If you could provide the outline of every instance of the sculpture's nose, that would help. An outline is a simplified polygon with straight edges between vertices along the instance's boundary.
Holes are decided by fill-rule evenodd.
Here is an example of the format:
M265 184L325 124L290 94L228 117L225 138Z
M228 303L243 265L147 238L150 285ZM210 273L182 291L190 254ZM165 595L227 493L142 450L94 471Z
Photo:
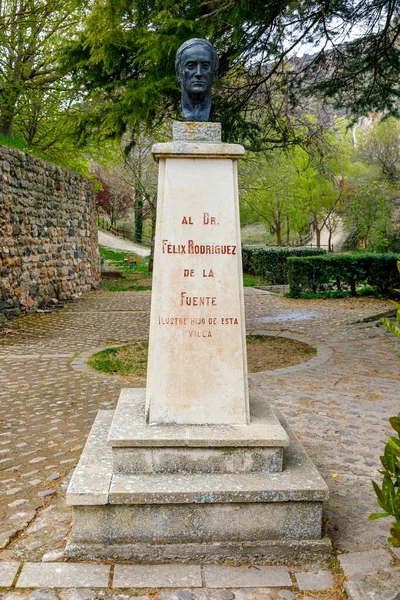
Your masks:
M202 76L201 63L198 63L197 65L196 76Z

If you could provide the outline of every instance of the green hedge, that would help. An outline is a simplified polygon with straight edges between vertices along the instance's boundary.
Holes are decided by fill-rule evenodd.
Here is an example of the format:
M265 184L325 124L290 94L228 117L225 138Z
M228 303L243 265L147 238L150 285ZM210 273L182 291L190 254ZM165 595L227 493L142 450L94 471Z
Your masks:
M338 254L330 254L325 256L305 257L292 257L288 259L288 281L292 291L312 292L316 293L331 288L341 289L350 288L352 296L356 296L356 285L365 284L376 286L378 293L385 295L398 285L400 279L397 267L398 255L392 254L366 254L360 255Z
M277 285L283 285L288 283L287 274L287 261L288 257L298 256L300 257L322 255L326 255L326 250L320 248L302 247L295 248L285 247L255 248L253 247L242 247L243 272L247 274L264 277L270 284Z

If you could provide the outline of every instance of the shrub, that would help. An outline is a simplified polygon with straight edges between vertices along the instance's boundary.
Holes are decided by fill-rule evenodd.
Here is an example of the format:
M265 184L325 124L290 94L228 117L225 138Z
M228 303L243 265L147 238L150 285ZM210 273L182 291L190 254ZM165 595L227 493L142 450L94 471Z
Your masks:
M396 268L398 256L393 254L364 254L360 255L342 254L330 254L330 255L307 257L289 257L287 263L287 278L292 290L299 292L311 292L316 293L334 287L340 291L345 287L350 289L352 295L356 296L356 284L366 283L371 286L375 286L379 294L387 295L400 278Z
M395 547L400 547L400 443L400 412L397 417L393 417L389 419L391 425L396 432L397 436L390 436L385 447L384 455L380 457L383 468L380 472L383 476L382 486L381 487L374 481L372 481L373 487L377 497L378 503L384 512L370 515L368 520L373 520L390 516L394 517L395 519L390 530L391 535L388 539L388 543Z
M387 251L395 253L400 253L400 229L396 229L391 231L387 234L388 247Z
M326 250L320 248L300 247L297 248L283 247L259 248L249 247L242 247L243 272L247 274L264 277L268 283L275 285L283 285L288 283L287 274L287 258L293 256L309 256L322 255L326 254Z

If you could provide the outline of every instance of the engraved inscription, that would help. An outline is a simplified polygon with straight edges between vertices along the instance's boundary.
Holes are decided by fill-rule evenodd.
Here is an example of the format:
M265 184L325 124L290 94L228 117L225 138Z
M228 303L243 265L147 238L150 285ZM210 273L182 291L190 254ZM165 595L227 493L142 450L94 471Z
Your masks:
M218 225L218 224L215 217L212 217L208 214L210 213L205 212L203 215L203 224L206 225Z
M163 317L159 316L158 324L162 326L170 326L184 328L188 333L190 338L212 338L212 332L208 327L232 326L239 325L239 317ZM187 239L180 243L166 239L162 239L161 244L162 253L168 255L236 255L238 246L231 244L205 243L197 243L192 239ZM218 303L217 296L207 295L201 296L192 294L190 287L180 293L176 308L187 307L216 307ZM186 280L198 277L209 280L215 280L216 275L214 268L207 267L207 260L204 268L198 269L190 268L190 262L185 269L182 265L181 276ZM219 226L218 218L207 212L203 212L202 217L196 219L193 215L180 215L181 225L193 225L196 221L203 226ZM191 286L188 280L187 285Z
M203 269L203 277L210 278L214 278L214 273L212 269Z
M186 325L188 322L188 318L184 317L170 317L162 318L164 317L159 317L159 324L164 325Z
M181 300L180 305L183 306L185 305L190 306L217 306L217 301L216 297L204 296L189 296L186 291L182 291L180 295Z
M202 272L202 276L205 278L214 278L214 271L211 269L203 269ZM193 269L184 269L183 272L183 276L186 278L191 277L195 277L195 270Z
M227 245L213 244L209 245L199 244L195 244L193 240L188 240L188 254L209 254L236 255L236 245Z
M162 249L163 253L172 254L186 254L186 244L173 244L168 242L168 240L163 240L162 243Z
M195 338L208 338L212 337L212 335L211 331L208 331L208 332L204 330L200 331L201 330L190 330L189 332L189 336Z
M159 325L178 326L191 326L206 325L210 326L217 325L220 323L223 325L238 325L239 321L237 317L223 317L219 319L215 317L164 317L159 316L158 321Z
M208 215L210 214L206 212L204 213L203 214L203 225L219 225L219 223L217 222L215 217ZM193 221L192 216L183 216L182 221L181 220L182 225L193 225Z
M219 255L236 255L237 249L237 245L213 244L195 244L194 240L190 240L185 244L175 244L166 239L162 240L162 250L163 254L188 254Z

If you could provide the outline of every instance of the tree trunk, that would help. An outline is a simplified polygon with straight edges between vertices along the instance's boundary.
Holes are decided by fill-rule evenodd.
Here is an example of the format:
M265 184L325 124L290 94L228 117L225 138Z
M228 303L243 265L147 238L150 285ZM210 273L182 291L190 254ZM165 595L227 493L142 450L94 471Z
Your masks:
M282 227L281 222L277 222L275 226L275 230L276 242L277 246L281 246L282 244Z
M142 197L138 196L135 200L134 208L135 226L135 241L140 244L142 243L143 239L143 210L144 202Z
M323 228L318 228L316 224L315 226L316 238L316 243L318 248L320 248L321 234L321 229Z
M13 136L13 127L17 101L19 96L16 86L18 78L15 74L12 81L4 82L3 92L0 96L0 133L9 136Z
M12 137L13 135L13 118L14 117L5 115L1 118L0 123L0 133L4 135Z
M286 218L286 222L287 232L286 230L287 245L291 244L290 243L290 223L288 215Z
M148 270L151 274L153 272L154 252L155 239L156 225L156 217L155 213L152 217L151 222L151 250L148 268Z
M155 239L156 227L157 205L157 195L151 198L149 195L148 200L150 208L151 228L151 250L148 269L151 274L153 272L154 252Z
M116 228L117 222L117 212L112 205L110 208L109 215L111 226Z
M330 230L329 229L328 246L328 252L333 252L333 246L331 250L332 231Z

